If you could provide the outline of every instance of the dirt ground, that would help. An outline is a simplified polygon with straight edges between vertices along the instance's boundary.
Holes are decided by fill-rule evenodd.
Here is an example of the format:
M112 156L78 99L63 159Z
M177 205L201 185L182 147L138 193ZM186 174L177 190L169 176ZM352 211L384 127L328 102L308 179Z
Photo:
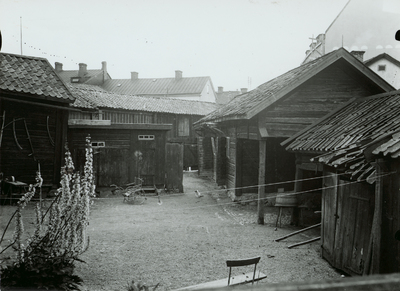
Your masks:
M208 179L199 177L194 173L184 173L184 194L167 194L162 196L160 204L155 196L151 196L141 205L124 204L122 196L115 197L108 191L101 192L101 196L93 201L89 228L90 248L81 257L87 263L78 263L76 271L84 280L83 290L125 290L128 283L133 280L141 280L150 285L160 284L158 290L170 290L227 277L228 271L225 260L261 256L261 260L257 268L269 277L257 284L263 284L283 282L297 282L311 280L333 279L340 278L340 274L332 268L320 257L320 241L290 249L288 245L319 236L318 229L294 236L277 243L275 239L298 229L286 224L284 218L281 227L275 231L276 209L268 207L265 219L266 225L257 225L256 206L232 203L224 191L219 191ZM4 229L6 215L12 211L11 206L2 206L1 225ZM194 190L199 190L203 197L196 197ZM251 267L242 271L251 271Z

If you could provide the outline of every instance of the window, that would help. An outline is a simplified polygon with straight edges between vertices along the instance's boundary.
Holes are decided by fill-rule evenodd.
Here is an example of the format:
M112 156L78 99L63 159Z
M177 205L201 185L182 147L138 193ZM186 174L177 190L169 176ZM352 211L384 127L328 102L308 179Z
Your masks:
M190 134L190 128L189 117L180 116L179 118L178 116L178 136L189 136Z
M138 140L154 140L155 138L155 136L153 135L138 135Z
M378 71L385 71L386 69L386 65L378 65Z
M105 142L103 141L99 141L97 142L92 142L92 147L95 148L105 147Z

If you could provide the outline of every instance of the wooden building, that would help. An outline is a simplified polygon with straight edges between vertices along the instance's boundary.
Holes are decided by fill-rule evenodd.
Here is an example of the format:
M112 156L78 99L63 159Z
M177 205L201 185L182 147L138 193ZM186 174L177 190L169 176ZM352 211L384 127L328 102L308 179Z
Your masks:
M0 53L0 113L1 117L0 124L0 170L5 178L13 176L17 180L28 184L35 183L36 172L40 164L40 169L45 185L58 185L60 178L60 170L63 163L64 147L67 135L67 126L69 106L75 99L65 84L59 77L46 59L4 53Z
M303 156L303 164L313 162L324 166L318 186L322 192L322 256L336 268L353 275L400 272L400 168L400 135L399 131L400 117L400 90L392 92L376 95L351 101L313 125L286 141L287 149L299 156ZM304 189L298 184L299 194Z
M201 166L200 171L212 170L218 184L225 184L228 188L235 189L236 195L249 191L259 193L260 199L264 199L264 192L276 192L279 187L286 190L294 190L294 183L276 184L295 180L296 168L296 159L294 154L287 153L280 143L302 130L342 104L353 98L357 98L388 91L394 88L369 69L355 57L342 48L315 60L302 65L284 74L261 85L255 89L236 97L224 106L216 110L200 120L194 125L203 132L202 147L204 160L199 162ZM263 221L262 203L259 203L259 222ZM259 186L265 184L269 184L266 188Z
M83 145L80 141L81 136L90 133L93 142L97 148L97 155L95 160L98 186L107 186L111 184L122 185L134 181L134 178L139 176L145 179L145 184L149 185L165 183L170 189L174 188L182 191L182 174L185 166L184 151L185 141L196 143L196 134L192 128L192 123L214 109L216 105L213 103L163 98L122 95L108 92L99 87L81 84L70 84L69 86L72 92L77 99L73 106L83 110L79 112L71 112L69 119L70 138L77 153L83 151ZM194 161L194 156L185 159ZM191 150L197 155L196 148Z

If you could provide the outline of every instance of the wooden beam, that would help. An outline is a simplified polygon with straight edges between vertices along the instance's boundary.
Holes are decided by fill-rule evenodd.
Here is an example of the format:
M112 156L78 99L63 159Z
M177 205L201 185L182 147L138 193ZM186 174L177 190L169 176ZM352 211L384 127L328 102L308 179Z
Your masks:
M264 225L262 224L264 224L265 200L265 172L266 150L266 140L260 140L259 143L259 167L258 188L258 224Z
M363 272L364 275L377 274L380 272L380 265L381 243L381 235L382 213L382 203L383 190L382 171L380 163L382 163L382 159L378 159L374 164L376 171L375 194L375 205L372 225L370 239L367 256L366 263Z

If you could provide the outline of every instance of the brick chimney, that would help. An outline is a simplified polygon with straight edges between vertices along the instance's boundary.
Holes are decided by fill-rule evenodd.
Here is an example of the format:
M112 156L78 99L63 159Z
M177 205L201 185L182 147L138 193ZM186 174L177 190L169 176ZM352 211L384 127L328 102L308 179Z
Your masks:
M175 78L176 80L181 79L182 79L182 71L178 70L176 70L175 73Z
M104 61L102 63L102 70L106 72L107 72L107 63L108 62Z
M78 75L80 78L84 77L84 76L87 72L87 64L81 63L79 63L79 70Z
M131 72L131 80L137 80L138 78L138 72Z
M356 57L359 61L363 62L365 51L351 51L351 54Z
M221 86L219 87L218 88L218 93L223 93L223 87Z
M63 64L58 62L55 62L55 71L57 72L61 72L63 69Z
M242 94L247 93L247 88L242 88L240 89Z

